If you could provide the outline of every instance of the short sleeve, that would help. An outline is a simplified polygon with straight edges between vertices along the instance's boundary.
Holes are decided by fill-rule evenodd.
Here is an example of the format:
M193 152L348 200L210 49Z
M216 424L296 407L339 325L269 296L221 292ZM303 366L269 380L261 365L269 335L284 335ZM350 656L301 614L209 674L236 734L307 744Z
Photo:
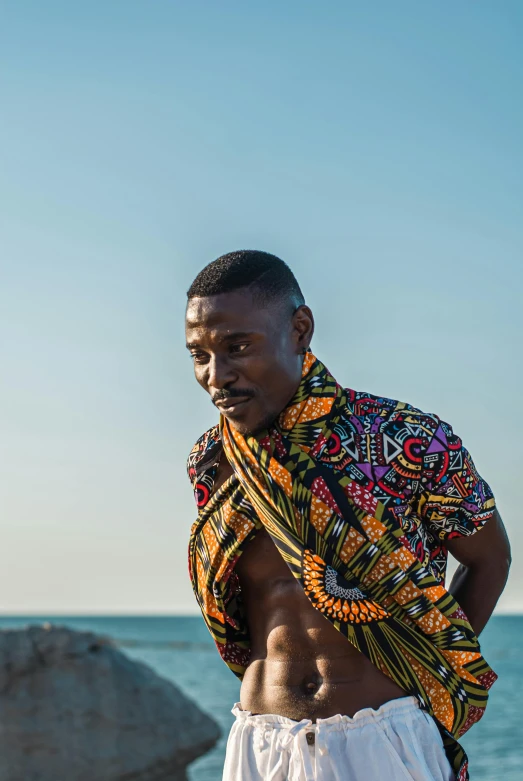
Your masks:
M203 508L210 498L220 458L222 448L218 425L206 431L203 436L198 439L191 451L187 460L187 473L193 488L196 504L199 509Z
M186 466L189 479L194 489L200 476L206 472L211 467L215 467L219 461L219 456L221 449L221 442L218 426L214 426L203 434L196 442L191 451L187 459Z
M495 509L495 501L491 488L479 474L470 454L449 424L434 416L435 428L423 457L421 484L421 491L418 513L421 519L438 539L442 540L468 536L473 534L482 527L493 514Z
M193 488L195 491L199 473L201 470L201 463L205 454L205 444L202 437L200 438L193 447L187 459L186 465L187 467L187 474Z

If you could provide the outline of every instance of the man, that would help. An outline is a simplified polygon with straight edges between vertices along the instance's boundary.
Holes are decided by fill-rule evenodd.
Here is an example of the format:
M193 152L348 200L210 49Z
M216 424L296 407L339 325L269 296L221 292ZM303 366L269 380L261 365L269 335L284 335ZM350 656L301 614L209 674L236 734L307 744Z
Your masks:
M226 664L243 682L227 749L223 781L381 781L447 781L468 779L467 759L456 739L483 714L489 689L496 677L481 655L477 639L504 588L510 561L509 544L489 486L478 474L469 454L448 424L405 403L341 388L310 350L315 320L291 271L280 259L263 252L242 251L223 256L202 270L187 293L186 337L197 380L220 411L220 423L200 437L187 462L200 514L191 531L189 566L194 591L209 629ZM447 551L461 563L448 592L444 589Z

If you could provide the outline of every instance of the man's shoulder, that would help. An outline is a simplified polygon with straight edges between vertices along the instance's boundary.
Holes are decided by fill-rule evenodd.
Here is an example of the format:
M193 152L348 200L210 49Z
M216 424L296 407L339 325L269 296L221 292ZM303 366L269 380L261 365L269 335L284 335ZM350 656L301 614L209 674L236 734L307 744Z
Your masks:
M444 425L450 430L450 426L442 421L437 414L427 412L407 402L368 392L346 389L347 395L347 405L350 416L361 420L362 424L366 425L371 421L378 424L381 430L388 425L403 423L412 428L414 434L417 428L424 431L425 435L431 436L437 431L439 426Z
M214 425L198 438L191 450L187 459L187 470L189 478L193 484L199 475L205 468L207 461L213 457L217 452L221 444L219 429L219 425Z

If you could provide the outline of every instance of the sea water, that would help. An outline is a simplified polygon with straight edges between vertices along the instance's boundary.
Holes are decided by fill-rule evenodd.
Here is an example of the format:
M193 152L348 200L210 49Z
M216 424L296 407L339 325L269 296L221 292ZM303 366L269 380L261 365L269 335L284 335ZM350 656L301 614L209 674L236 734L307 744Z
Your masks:
M220 781L227 734L233 719L230 709L239 696L239 682L221 660L203 622L200 617L52 617L11 617L0 617L0 628L16 627L47 621L112 637L127 654L148 664L159 674L172 681L215 718L222 728L221 739L213 750L192 764L189 773L190 781ZM521 710L523 698L523 616L494 616L481 637L482 652L499 677L491 691L487 712L480 723L472 727L462 741L469 756L471 781L523 781L523 720Z

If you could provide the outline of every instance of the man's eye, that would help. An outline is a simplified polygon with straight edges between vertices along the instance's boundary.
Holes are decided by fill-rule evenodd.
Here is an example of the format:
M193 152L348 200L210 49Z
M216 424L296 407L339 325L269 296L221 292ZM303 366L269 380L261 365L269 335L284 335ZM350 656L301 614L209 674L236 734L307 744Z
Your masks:
M191 356L195 363L204 363L206 360L206 355L203 353L191 353Z
M230 346L230 352L234 354L243 353L248 346L248 344L246 343L242 343L240 344L234 344Z

